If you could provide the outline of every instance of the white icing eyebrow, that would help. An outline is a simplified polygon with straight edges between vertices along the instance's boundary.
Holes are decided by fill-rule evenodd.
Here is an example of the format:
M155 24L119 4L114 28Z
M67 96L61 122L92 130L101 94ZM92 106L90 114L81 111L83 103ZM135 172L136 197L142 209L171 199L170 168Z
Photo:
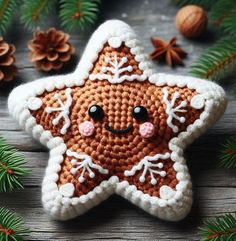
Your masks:
M170 102L168 99L169 93L167 88L163 88L163 100L166 106L166 107L165 111L168 116L167 120L167 124L176 134L178 131L178 127L172 123L173 119L175 119L179 121L180 123L184 123L185 121L185 117L181 117L176 115L175 113L183 113L188 111L180 108L188 106L186 101L182 101L178 106L174 107L175 104L177 99L181 96L180 95L178 92L175 92Z
M36 97L30 97L27 102L27 105L29 109L34 111L40 109L43 104L42 100L40 98Z
M68 157L73 157L77 158L71 160L71 164L74 166L70 169L71 174L75 175L79 169L82 169L82 171L78 179L79 182L82 183L85 181L84 175L86 171L89 173L89 177L92 178L93 178L95 177L95 173L90 169L92 168L97 170L102 174L108 174L109 171L106 169L97 164L94 164L91 157L85 154L80 154L76 152L73 152L69 150L68 149L66 153ZM78 161L76 159L79 159L82 161Z
M122 57L120 61L118 61L118 58L116 54L114 54L113 58L107 57L105 57L105 61L104 61L106 65L101 68L101 73L94 74L90 74L89 76L90 80L95 80L97 79L102 80L106 79L111 83L120 83L124 81L125 80L131 81L136 79L142 81L146 79L146 76L142 74L142 75L133 74L131 75L120 75L125 72L127 72L125 71L131 72L133 71L133 67L130 65L123 67L125 63L127 63L128 60L127 57ZM107 72L111 72L113 74L107 74ZM109 63L111 66L110 68L108 65Z
M162 162L155 162L158 161L160 159L164 159L162 160L169 159L170 157L170 153L166 152L165 154L157 154L154 156L145 156L138 164L133 166L131 170L126 170L124 173L125 176L134 176L136 172L142 169L143 167L143 171L142 174L139 178L140 182L144 183L146 179L145 177L148 171L150 173L151 179L151 183L152 185L156 185L157 183L157 178L154 177L154 174L161 175L159 176L164 177L168 174L164 171L160 171L152 168L155 168L162 169L164 165L163 164Z
M69 88L67 88L65 92L67 98L66 103L64 103L62 102L60 94L55 94L54 97L58 102L60 105L60 107L56 108L51 107L47 107L46 110L47 113L51 113L57 111L61 112L52 120L52 124L55 125L57 125L61 119L62 118L64 118L65 123L61 129L60 132L62 135L66 134L67 130L70 126L71 123L70 120L69 116L70 112L70 107L72 103L72 98L71 94L72 90Z

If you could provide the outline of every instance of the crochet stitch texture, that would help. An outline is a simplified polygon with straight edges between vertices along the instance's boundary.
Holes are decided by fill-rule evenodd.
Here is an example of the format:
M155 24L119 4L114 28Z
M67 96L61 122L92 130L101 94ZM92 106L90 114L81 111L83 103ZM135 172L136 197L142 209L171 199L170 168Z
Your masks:
M91 38L87 46L84 54L74 73L66 75L48 77L17 87L10 95L8 104L10 113L17 119L20 125L36 139L49 148L50 156L42 186L42 201L45 209L54 219L65 220L78 216L95 206L114 193L119 194L141 208L153 215L165 220L176 221L185 217L191 208L192 199L191 181L183 154L184 149L214 123L224 112L226 105L226 98L223 89L214 83L196 78L162 74L157 74L146 56L136 35L128 25L118 20L110 20L101 25ZM145 123L146 128L155 128L140 131L140 126ZM141 112L134 114L134 107Z

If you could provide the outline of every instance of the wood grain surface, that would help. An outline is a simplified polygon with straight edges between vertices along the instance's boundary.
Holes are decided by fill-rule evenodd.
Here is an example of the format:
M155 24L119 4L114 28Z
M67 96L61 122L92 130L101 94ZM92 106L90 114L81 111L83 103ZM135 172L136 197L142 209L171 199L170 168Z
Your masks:
M160 240L164 241L173 240L199 240L199 227L205 218L236 210L236 176L234 170L228 170L218 167L217 160L219 145L225 138L236 133L236 103L231 94L231 89L226 86L229 100L227 111L221 120L204 135L192 144L185 152L193 182L194 198L194 203L191 213L182 221L175 223L165 222L151 216L118 196L113 196L103 203L82 216L71 221L63 222L52 221L44 211L41 204L41 184L48 159L48 154L47 150L22 131L13 119L9 116L7 108L7 98L10 91L20 83L32 81L47 74L36 71L28 59L27 41L32 38L32 33L23 30L16 19L13 27L6 37L8 41L14 43L17 49L16 55L19 72L15 82L9 85L2 86L0 90L0 135L4 136L8 142L18 148L28 161L28 167L33 171L24 180L25 190L7 194L0 194L0 205L5 206L23 216L27 225L32 231L27 240L39 240L43 241L50 240L70 241L87 240L91 241L96 240ZM214 42L214 33L209 31L200 39L191 41L182 37L175 28L174 19L177 9L166 0L104 0L101 9L102 15L99 22L109 19L122 19L131 25L139 35L148 54L153 49L150 40L150 36L158 36L168 40L174 36L178 37L178 42L188 53L188 58L184 61L186 66L172 69L166 65L155 63L157 72L168 72L174 74L186 74L189 66L196 58ZM76 56L60 73L70 72L74 69L83 52L85 46L91 33L83 34L78 33L71 36L71 42L76 46ZM58 27L57 18L52 19L53 26Z

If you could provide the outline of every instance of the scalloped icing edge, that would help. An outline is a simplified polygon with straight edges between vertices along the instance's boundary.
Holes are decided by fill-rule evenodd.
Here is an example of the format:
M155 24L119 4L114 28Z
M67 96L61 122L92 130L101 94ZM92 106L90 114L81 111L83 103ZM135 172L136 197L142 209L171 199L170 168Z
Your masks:
M118 20L110 20L101 25L92 36L88 43L83 56L74 73L70 74L43 78L37 80L20 86L14 89L10 95L8 101L8 105L9 111L14 118L18 120L20 126L38 140L50 150L50 156L44 179L42 185L42 202L45 209L54 219L61 220L67 220L75 217L81 215L89 209L97 205L114 193L117 193L149 213L162 219L172 221L177 221L182 219L187 215L191 208L192 202L192 186L185 160L183 156L183 152L187 145L193 141L204 132L224 113L226 106L226 97L223 89L214 83L196 78L191 77L177 76L166 74L156 74L151 62L147 58L136 35L128 25ZM45 91L51 92L55 89L62 89L67 87L82 86L89 76L89 72L92 68L93 64L104 44L110 40L108 39L119 36L134 56L140 68L146 76L148 81L157 86L173 86L184 87L197 90L199 97L195 107L198 108L202 98L205 104L204 110L196 121L192 124L188 126L186 131L171 139L169 143L169 147L172 152L171 157L177 178L179 182L176 186L176 191L170 199L149 196L149 194L145 194L134 186L125 181L119 182L118 176L113 176L108 180L102 182L90 192L79 197L63 197L59 191L56 183L58 179L58 173L61 168L60 164L63 160L63 155L66 148L62 138L58 137L52 137L50 131L45 130L42 126L37 124L35 119L30 113L27 103L28 98L40 95Z

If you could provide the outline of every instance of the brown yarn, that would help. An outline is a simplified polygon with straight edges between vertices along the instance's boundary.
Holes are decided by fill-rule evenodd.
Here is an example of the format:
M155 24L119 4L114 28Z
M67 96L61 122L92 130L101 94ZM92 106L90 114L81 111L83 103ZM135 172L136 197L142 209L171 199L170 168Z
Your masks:
M142 82L125 82L121 84L111 84L106 81L91 81L87 80L84 86L72 88L73 103L71 107L71 125L65 136L61 136L60 131L64 123L62 119L57 127L52 124L52 120L59 114L55 112L48 114L45 110L46 106L55 107L59 106L57 102L53 97L56 92L60 94L63 101L66 101L65 90L57 90L50 93L45 92L41 97L44 104L39 111L33 112L38 124L41 124L46 130L50 130L54 136L60 136L64 139L69 150L85 153L93 158L94 163L98 164L105 168L109 169L109 175L103 175L95 171L96 176L92 179L85 174L86 181L82 184L77 181L81 171L80 169L74 177L70 172L72 166L70 162L71 158L66 156L62 164L62 169L59 175L58 185L72 182L76 188L75 196L79 196L90 191L103 180L108 178L113 175L117 176L122 180L126 180L131 184L136 185L139 190L154 196L159 196L159 188L163 185L168 185L174 189L178 182L176 179L176 173L173 168L173 162L170 160L162 160L167 176L163 178L159 176L157 185L153 186L150 182L150 175L143 184L138 180L142 170L138 172L132 177L124 177L124 170L129 170L143 158L148 155L152 156L158 153L165 153L168 149L168 143L170 139L176 135L166 124L167 115L165 113L165 105L162 100L163 97L162 88L149 83L148 81ZM195 109L190 106L190 100L197 93L187 88L168 87L169 94L173 96L174 92L178 92L182 95L177 101L177 105L185 99L188 103L186 109L189 110L185 113L181 113L186 118L186 122L182 124L177 121L173 123L179 127L179 133L187 129L185 128L199 118L201 111ZM132 108L138 105L146 106L148 111L150 120L155 126L155 136L149 139L142 138L139 132L139 124L132 116ZM79 125L86 120L93 121L96 129L95 134L91 137L82 137L79 132ZM97 104L103 108L105 115L103 121L94 122L88 113L89 106ZM117 129L124 129L131 123L135 129L131 133L119 135L113 134L104 128L105 122Z
M155 186L150 183L151 177L147 172L145 183L141 183L139 180L142 170L138 171L134 176L130 177L124 176L124 171L129 170L146 156L153 156L158 153L163 154L169 150L168 147L169 140L183 131L198 118L202 111L194 109L190 105L190 101L193 96L197 94L195 90L191 90L186 87L181 88L176 86L172 87L167 86L169 94L169 100L172 98L175 92L179 92L181 97L176 100L176 106L183 101L187 101L186 112L181 114L186 120L184 124L174 119L172 123L178 126L179 132L174 134L172 130L167 124L167 116L165 112L166 105L163 102L163 87L159 87L147 81L142 82L138 81L125 81L119 84L111 84L107 80L99 81L94 81L86 80L84 86L72 87L72 97L73 101L70 111L70 116L71 124L64 136L59 133L65 121L61 119L58 125L54 126L51 121L58 115L57 111L49 114L45 111L45 107L60 107L57 101L54 97L55 93L59 93L63 102L66 101L65 89L53 91L49 93L45 91L40 97L43 102L43 106L37 111L32 112L38 124L42 125L45 130L50 130L53 136L59 136L63 138L69 150L80 153L84 153L92 157L94 163L99 165L109 170L109 175L101 174L94 169L95 176L92 180L85 171L85 182L79 183L78 179L81 173L81 168L74 176L70 172L72 167L71 160L72 158L64 155L64 160L61 165L61 169L59 176L58 185L69 183L73 183L75 187L75 196L80 196L87 193L104 180L114 175L119 177L120 181L125 180L134 185L140 190L153 196L159 197L159 190L162 185L167 185L174 189L178 183L172 160L157 160L165 164L163 169L167 173L166 177L156 176L158 182ZM133 68L132 73L127 72L126 75L135 74L142 74L137 63L127 47L122 46L115 50L106 44L94 65L91 73L95 74L101 72L101 67L105 65L105 56L111 56L116 54L119 59L126 55L128 62ZM141 136L139 132L139 126L143 122L139 122L133 118L132 113L133 108L139 105L145 106L149 114L149 120L155 127L155 135L151 138L146 139ZM95 121L89 116L88 111L89 107L95 104L99 105L104 109L105 116L102 121ZM86 120L94 123L95 127L95 132L93 136L89 137L83 137L79 132L79 125ZM127 134L114 134L108 131L104 128L105 122L116 129L125 129L129 124L133 124L133 131Z

